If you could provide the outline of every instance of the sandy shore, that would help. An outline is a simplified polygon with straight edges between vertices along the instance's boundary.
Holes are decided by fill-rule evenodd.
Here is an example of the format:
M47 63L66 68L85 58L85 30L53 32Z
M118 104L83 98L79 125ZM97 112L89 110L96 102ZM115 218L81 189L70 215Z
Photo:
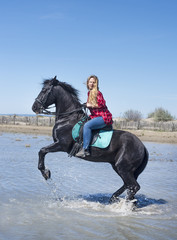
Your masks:
M0 133L4 132L17 133L33 134L44 135L48 135L52 136L52 127L40 126L23 125L0 125Z
M177 132L163 132L144 130L129 130L129 132L131 132L134 134L143 141L157 142L164 143L173 143L177 144ZM52 127L38 126L20 125L0 125L0 133L6 132L17 133L32 134L43 135L47 135L52 136Z
M130 130L132 131L128 131L136 135L137 137L143 141L153 142L166 143L170 143L177 144L177 132L161 132L157 131L141 130Z

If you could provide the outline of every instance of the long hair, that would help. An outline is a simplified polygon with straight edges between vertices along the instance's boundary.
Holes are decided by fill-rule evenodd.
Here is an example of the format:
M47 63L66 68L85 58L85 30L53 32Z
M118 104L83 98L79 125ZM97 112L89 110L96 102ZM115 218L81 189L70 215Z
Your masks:
M87 88L89 91L88 83L89 85L89 81L92 77L93 78L95 79L95 83L93 88L94 89L90 90L88 102L91 104L92 104L93 107L98 107L97 97L98 93L99 87L98 88L99 82L98 77L94 75L92 75L88 77L87 82Z

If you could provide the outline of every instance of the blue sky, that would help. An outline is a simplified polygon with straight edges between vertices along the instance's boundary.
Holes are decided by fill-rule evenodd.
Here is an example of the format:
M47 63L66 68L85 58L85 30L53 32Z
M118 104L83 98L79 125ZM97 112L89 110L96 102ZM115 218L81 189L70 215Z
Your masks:
M176 0L70 0L10 0L6 1L0 0L0 79L1 83L0 100L0 114L32 114L31 105L41 89L41 83L44 79L56 76L59 80L70 83L80 91L80 98L82 102L86 102L87 91L84 83L90 74L96 74L100 81L100 88L106 100L109 109L115 117L120 117L126 111L130 109L140 111L144 117L158 107L163 107L177 118L177 4Z

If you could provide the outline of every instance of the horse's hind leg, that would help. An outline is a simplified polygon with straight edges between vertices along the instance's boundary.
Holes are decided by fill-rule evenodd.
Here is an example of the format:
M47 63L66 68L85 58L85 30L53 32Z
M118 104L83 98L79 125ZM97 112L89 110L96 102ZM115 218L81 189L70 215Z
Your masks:
M135 181L134 174L130 174L129 176L125 176L125 178L127 182L127 194L126 199L129 200L133 200L136 193L140 190L140 186L136 180Z
M120 172L119 170L119 174L123 181L126 189L127 189L127 194L126 199L129 200L133 200L135 195L140 188L140 186L136 180L134 176L134 173L132 171L128 171L122 172L122 171Z
M118 201L120 199L118 198L126 189L125 185L124 185L115 192L113 194L110 199L110 203ZM117 169L113 164L112 166L113 168L117 173L118 175Z
M121 159L118 160L115 166L113 166L113 168L118 174L122 179L124 183L125 184L112 195L111 200L113 200L115 199L127 189L127 194L126 199L129 200L133 200L136 193L140 188L140 186L136 180L134 174L134 172L129 161L125 160L127 159L122 155Z
M126 199L129 200L133 200L135 195L140 188L139 184L137 182L134 177L135 176L131 176L131 174L119 174L123 181L124 181L124 185L113 194L110 200L112 202L116 201L117 199L118 201L118 196L121 195L127 188L127 194Z
M120 199L118 198L126 189L125 185L124 185L114 193L113 194L110 199L110 203L112 203L117 201Z

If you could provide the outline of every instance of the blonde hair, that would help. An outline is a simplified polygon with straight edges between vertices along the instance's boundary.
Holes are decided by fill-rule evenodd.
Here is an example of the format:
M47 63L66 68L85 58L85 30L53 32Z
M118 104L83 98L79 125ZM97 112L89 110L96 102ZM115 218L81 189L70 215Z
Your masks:
M88 85L91 78L94 78L95 79L95 83L93 88L94 89L90 90L88 102L91 104L92 104L93 107L98 107L97 97L99 88L98 86L99 82L98 77L94 75L92 75L88 77L87 82L87 88L89 91L89 87Z

